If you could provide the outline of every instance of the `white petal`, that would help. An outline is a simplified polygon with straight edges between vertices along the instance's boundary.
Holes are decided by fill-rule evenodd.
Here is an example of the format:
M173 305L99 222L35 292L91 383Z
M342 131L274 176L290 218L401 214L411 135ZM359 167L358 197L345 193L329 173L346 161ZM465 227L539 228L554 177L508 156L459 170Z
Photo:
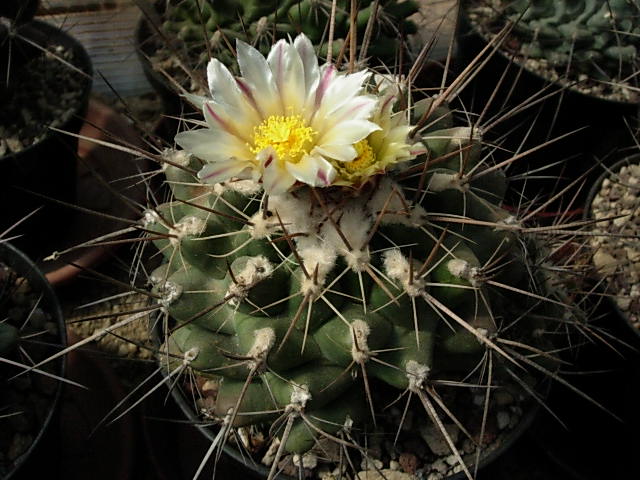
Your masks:
M260 121L260 118L256 111L248 100L230 71L218 59L211 59L207 67L207 72L209 87L214 101L217 103L235 111L234 117L236 121L244 123L249 122L256 123Z
M280 95L287 110L286 115L290 112L294 114L302 112L305 103L307 91L305 85L305 72L303 62L298 51L293 44L286 44L284 59L284 81L280 91Z
M207 99L206 97L201 96L189 93L186 93L182 95L189 102L198 110L202 110L204 104Z
M351 74L343 75L336 75L329 84L326 89L326 93L322 96L322 102L319 108L323 115L327 115L331 112L335 111L351 100L361 92L363 83L370 74L366 71L362 71Z
M273 195L278 195L284 193L294 184L296 180L287 170L278 159L275 150L271 147L267 147L257 154L257 159L260 163L263 172L262 177L263 187L266 193Z
M213 99L220 103L223 103L235 106L242 101L240 92L232 75L224 64L215 58L210 60L207 66L207 76L209 89Z
M297 164L287 163L286 167L290 174L299 181L312 186L322 187L326 187L332 184L336 176L336 172L333 166L325 159L318 155L306 155Z
M314 92L320 77L320 71L318 65L318 61L312 44L308 37L302 33L295 38L294 46L298 52L302 62L304 69L305 89L307 93Z
M371 132L381 130L377 124L363 120L351 120L349 121L341 122L334 125L319 138L317 142L317 147L324 147L327 145L336 144L338 145L353 144L367 137Z
M251 172L253 165L247 162L239 161L233 157L225 160L207 164L197 173L198 177L203 183L214 184L222 182L234 177L239 178L251 178Z
M259 51L242 41L237 39L236 46L238 62L243 79L251 89L264 115L276 114L282 112L273 110L280 108L277 91L271 70L266 60Z
M336 110L323 116L319 113L314 118L311 125L321 138L327 131L336 128L340 123L359 120L360 121L368 120L376 107L375 97L369 96L358 96L342 104L342 106Z
M317 90L314 96L314 104L316 111L322 105L323 99L336 74L336 69L334 65L330 64L328 65L324 65L322 69L318 86Z
M235 108L225 105L219 104L214 101L207 101L204 105L203 111L206 122L212 130L223 130L227 133L235 136L241 139L245 142L249 142L253 132L253 128L257 123L257 121L244 118L242 112Z
M326 157L346 162L353 160L357 156L357 152L353 146L350 142L349 144L326 144L321 146L317 146L314 148L313 153L319 153Z
M216 161L231 157L235 157L247 159L252 156L245 143L236 137L228 134L220 130L202 129L179 132L175 138L176 143L185 150L206 161Z

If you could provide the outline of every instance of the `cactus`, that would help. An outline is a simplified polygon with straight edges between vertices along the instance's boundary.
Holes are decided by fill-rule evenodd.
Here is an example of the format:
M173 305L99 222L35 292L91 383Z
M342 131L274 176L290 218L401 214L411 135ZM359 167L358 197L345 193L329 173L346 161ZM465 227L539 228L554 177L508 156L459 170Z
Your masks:
M287 0L276 2L227 0L223 2L208 0L182 0L166 8L163 30L183 41L191 58L198 61L192 67L206 64L211 54L230 66L235 65L235 58L229 46L237 39L245 40L257 47L262 53L266 53L277 39L303 32L310 38L322 57L327 55L328 28L331 11L331 1L313 0ZM416 26L408 17L418 11L418 5L412 0L401 2L394 0L360 2L356 23L359 42L361 44L370 21L373 28L367 55L378 58L387 65L393 65L403 37L416 32ZM337 56L343 47L349 31L350 5L348 1L340 0L337 4L335 22L333 57ZM377 16L372 19L374 10Z
M171 377L190 371L216 384L215 403L204 407L205 418L214 418L223 424L216 442L227 439L231 428L268 424L285 426L271 475L283 453L304 454L322 438L353 437L367 430L374 432L386 399L409 393L420 399L436 426L442 423L432 404L436 382L458 382L524 385L523 392L531 391L540 372L555 378L554 333L566 323L583 321L559 278L550 274L550 246L501 205L507 188L506 176L482 155L482 133L470 126L459 126L443 98L424 98L412 103L411 93L387 79L368 79L364 73L342 74L331 66L319 67L302 35L291 43L281 41L272 47L268 63L240 40L236 46L243 77L236 80L217 59L210 62L208 72L213 99L190 97L202 108L208 128L179 133L176 140L183 150L168 149L161 156L172 200L145 212L141 227L165 258L150 276L153 300L167 316L167 335L158 357ZM348 143L322 144L325 113L339 135L353 134ZM355 102L347 121L323 102L329 94L332 102ZM313 95L299 94L316 103L296 104L298 82L288 75L298 75ZM442 428L461 469L471 476L462 456ZM279 91L275 98L292 102L283 106L269 98L270 87ZM279 54L290 70L277 70ZM274 77L256 74L258 68L268 68ZM489 381L484 377L488 357L492 366Z
M518 0L516 1L503 1L506 18L516 22L515 30L524 41L523 52L532 58L543 58L556 67L565 67L569 65L576 71L597 79L620 79L637 70L638 65L637 56L640 43L640 5L637 1L621 0L591 0L569 1L541 0Z

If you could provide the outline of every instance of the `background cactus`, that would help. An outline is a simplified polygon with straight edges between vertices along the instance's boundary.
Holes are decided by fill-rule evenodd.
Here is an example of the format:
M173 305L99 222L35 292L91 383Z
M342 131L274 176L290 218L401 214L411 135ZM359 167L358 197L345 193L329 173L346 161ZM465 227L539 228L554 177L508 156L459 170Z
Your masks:
M505 17L515 22L515 30L523 40L523 53L533 58L545 58L553 67L564 67L568 65L576 71L598 79L616 79L623 78L638 70L638 45L640 45L640 4L634 0L590 0L568 1L540 0L518 0L514 1L502 1Z
M576 308L564 303L566 291L552 285L548 270L550 258L538 239L531 237L516 217L500 206L508 183L500 169L489 168L481 153L481 135L470 127L454 126L452 112L426 98L415 105L414 118L426 115L428 127L421 135L428 152L398 174L374 177L359 189L302 187L282 195L264 197L258 184L248 180L205 186L194 176L204 162L182 151L166 150L164 169L174 200L147 212L143 225L166 260L150 277L157 300L171 319L160 359L174 376L189 369L216 384L215 403L204 409L205 416L222 421L221 437L228 435L228 427L284 421L286 429L278 431L285 452L306 453L322 436L336 436L340 431L361 432L373 428L388 399L409 392L421 399L435 425L433 382L503 385L521 383L531 390L535 375L511 370L515 365L550 375L556 364L549 339L564 322L582 321ZM489 378L485 363L492 357Z
M239 0L216 1L215 5L211 0L182 0L171 2L165 13L164 30L183 41L189 58L197 62L190 67L204 66L212 55L230 66L235 64L235 57L229 46L234 44L236 38L249 42L265 54L271 46L278 39L304 32L318 49L321 57L327 56L328 25L331 13L331 1L315 0L287 0L275 3L256 0L243 1ZM394 0L359 2L357 21L358 45L362 45L367 27L371 20L371 35L367 56L377 58L387 65L396 64L396 55L401 49L404 36L416 32L416 26L408 17L418 11L418 4L413 0L400 2ZM337 56L343 47L349 31L350 2L344 0L337 1L334 36L333 55Z

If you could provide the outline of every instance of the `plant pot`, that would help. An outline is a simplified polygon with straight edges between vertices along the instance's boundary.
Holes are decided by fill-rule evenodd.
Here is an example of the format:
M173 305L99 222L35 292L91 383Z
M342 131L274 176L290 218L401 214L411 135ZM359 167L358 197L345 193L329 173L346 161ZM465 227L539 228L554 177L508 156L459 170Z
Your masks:
M601 290L605 296L610 306L616 313L632 330L637 335L636 340L640 340L640 307L638 298L634 298L631 289L634 283L638 285L634 278L639 274L629 271L635 268L626 248L633 248L632 243L637 243L638 227L633 228L633 217L623 217L616 220L609 220L606 224L596 223L595 229L605 234L620 232L630 237L625 238L605 237L594 237L591 244L599 249L595 252L593 260L602 277L603 283ZM623 206L623 202L630 201L623 198L615 198L607 206L606 199L601 196L603 184L607 179L614 188L617 183L616 178L621 169L625 166L640 164L640 154L635 154L621 160L612 165L603 172L594 183L588 194L584 210L584 220L592 220L605 216L624 215L623 210L633 210L632 215L637 215L637 209L640 205L640 201L636 201L635 206L631 205L627 208ZM620 193L631 192L626 182L620 181ZM599 203L594 206L594 200ZM638 192L636 187L636 198Z
M0 244L0 261L8 266L27 280L32 290L42 294L42 299L39 304L51 317L50 321L57 326L57 343L56 348L66 346L65 324L57 297L46 279L34 263L20 251L6 242ZM4 471L0 467L0 474L6 480L13 478L28 468L32 458L38 459L47 446L43 439L56 437L55 432L48 433L54 425L53 419L59 403L63 385L59 382L54 382L48 387L47 394L49 401L46 411L40 415L42 419L30 445L23 453L10 463L6 465ZM55 361L52 374L62 377L65 373L65 362L62 358ZM35 362L54 351L49 344L46 349L41 348L36 352L40 356L34 356ZM27 375L38 376L36 372ZM17 368L14 373L18 373Z
M511 170L511 174L521 174L546 167L543 171L531 175L526 189L529 198L540 192L548 193L568 184L583 174L587 175L587 185L594 181L597 173L593 171L587 174L595 163L594 158L603 160L607 165L612 163L634 145L633 136L628 130L638 128L639 103L611 100L587 94L573 88L567 88L558 82L554 82L529 69L517 61L515 53L499 46L484 67L462 94L463 105L473 112L479 114L493 95L495 95L483 118L486 124L491 117L505 114L514 108L525 103L549 95L546 99L496 125L492 133L493 138L506 137L501 146L509 152L503 152L506 158L513 152L526 150L540 145L547 141L578 129L582 129L518 161ZM469 19L468 10L471 0L460 2L457 36L457 67L462 69L488 44L489 38ZM519 44L512 34L501 45ZM552 177L545 179L533 179L539 176ZM584 200L586 192L582 192L580 199ZM550 166L555 162L563 162L559 165Z
M0 158L0 233L38 207L44 206L37 215L12 232L14 234L23 234L27 237L20 240L16 243L34 256L41 253L42 232L51 232L60 227L63 215L62 208L46 198L71 203L75 200L76 161L78 138L49 129L39 140L16 153L10 153ZM73 104L72 110L64 114L68 117L56 128L76 135L82 126L91 87L92 66L85 49L75 40L60 29L41 21L34 21L21 27L19 33L23 36L43 45L59 45L72 53L74 66L84 72L83 76L78 75L78 82L81 86L81 93ZM20 52L21 40L15 40L15 50Z

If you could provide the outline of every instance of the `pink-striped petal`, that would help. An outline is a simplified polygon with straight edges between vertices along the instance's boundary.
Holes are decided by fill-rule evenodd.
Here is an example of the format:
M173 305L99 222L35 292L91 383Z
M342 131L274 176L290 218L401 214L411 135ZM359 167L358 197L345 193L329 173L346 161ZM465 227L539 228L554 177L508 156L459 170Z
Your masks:
M251 173L253 166L250 162L241 161L233 157L225 160L209 163L203 166L196 176L203 182L209 184L215 184L234 178L239 178L243 179L247 178L251 178Z
M332 184L336 176L335 168L325 159L318 155L306 155L297 163L287 163L286 168L291 175L299 181L312 186L322 187L326 187Z

